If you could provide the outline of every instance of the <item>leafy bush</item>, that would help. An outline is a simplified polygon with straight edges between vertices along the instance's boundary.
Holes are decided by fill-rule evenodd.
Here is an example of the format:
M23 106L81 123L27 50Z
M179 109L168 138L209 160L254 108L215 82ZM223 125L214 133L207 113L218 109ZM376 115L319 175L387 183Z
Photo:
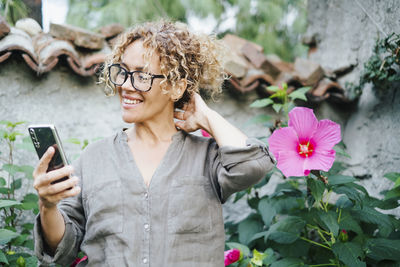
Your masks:
M285 178L281 172L276 168L265 177L263 181L246 191L236 193L234 201L245 198L252 211L248 217L237 223L226 222L225 226L227 238L226 249L238 248L243 255L241 260L230 265L234 267L261 266L281 267L294 266L346 266L350 267L383 266L398 266L400 262L400 219L388 213L399 206L400 194L400 173L387 173L384 177L394 182L393 189L382 192L385 198L381 199L370 196L365 188L357 182L356 178L341 174L345 169L344 164L337 158L329 172L313 171L307 176ZM260 196L260 189L268 184L271 175L277 175L285 179L279 184L271 195ZM335 147L336 152L346 158L345 145L340 144ZM265 103L272 104L267 100L257 100L252 107L265 107ZM279 119L272 124L274 129L287 124ZM281 105L289 105L286 98ZM282 114L286 119L288 114ZM260 101L266 102L260 105Z
M27 193L27 190L23 188L23 184L27 182L31 185L33 179L32 175L34 167L26 165L19 165L14 162L14 158L16 149L33 151L33 147L28 136L21 138L24 135L15 129L24 122L13 123L8 121L0 121L0 139L2 147L6 147L8 151L2 150L0 155L2 163L1 168L0 176L0 248L0 264L3 266L37 266L37 259L33 254L34 245L32 235L33 224L31 220L27 221L26 216L30 218L39 212L38 207L38 198L36 194L32 193Z

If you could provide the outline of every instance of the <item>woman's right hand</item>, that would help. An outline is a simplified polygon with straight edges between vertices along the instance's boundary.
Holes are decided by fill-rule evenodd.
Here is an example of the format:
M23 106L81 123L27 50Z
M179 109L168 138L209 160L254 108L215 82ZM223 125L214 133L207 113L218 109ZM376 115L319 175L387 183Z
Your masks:
M54 155L55 149L50 146L40 160L33 173L34 181L33 185L37 192L39 196L39 207L52 208L56 207L57 203L61 200L66 198L75 196L80 193L81 187L77 186L78 182L78 177L74 176L69 176L73 173L73 167L69 165L56 170L50 171L46 173L47 168L48 170L48 165ZM67 176L71 177L64 181L52 184L52 182Z

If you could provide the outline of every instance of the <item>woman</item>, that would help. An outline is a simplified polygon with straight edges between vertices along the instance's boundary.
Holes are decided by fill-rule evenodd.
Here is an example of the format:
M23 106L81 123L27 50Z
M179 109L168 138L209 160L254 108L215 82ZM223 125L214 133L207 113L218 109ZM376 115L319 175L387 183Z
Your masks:
M123 121L133 124L131 128L122 130L113 136L89 145L78 160L71 166L46 173L47 165L55 151L50 147L34 171L34 186L40 198L40 212L35 225L35 246L38 257L45 264L55 262L67 267L74 259L80 249L89 257L78 266L223 266L224 230L221 204L233 193L244 189L259 181L274 166L264 144L254 139L249 139L217 113L208 107L198 94L199 87L208 89L212 94L219 91L224 77L220 58L220 46L215 39L190 33L184 25L170 22L158 22L141 25L124 34L115 48L104 71L104 78L110 89L119 93ZM211 134L213 138L198 137L187 133L201 128ZM67 175L73 175L67 181L50 184L54 181ZM184 111L175 111L180 107Z

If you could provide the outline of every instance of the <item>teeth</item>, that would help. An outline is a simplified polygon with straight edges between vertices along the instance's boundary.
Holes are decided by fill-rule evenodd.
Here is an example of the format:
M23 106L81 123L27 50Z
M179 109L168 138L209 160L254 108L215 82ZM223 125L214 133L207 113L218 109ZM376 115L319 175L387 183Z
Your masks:
M142 101L136 99L134 100L129 99L125 98L123 98L123 102L127 104L138 104L142 102Z

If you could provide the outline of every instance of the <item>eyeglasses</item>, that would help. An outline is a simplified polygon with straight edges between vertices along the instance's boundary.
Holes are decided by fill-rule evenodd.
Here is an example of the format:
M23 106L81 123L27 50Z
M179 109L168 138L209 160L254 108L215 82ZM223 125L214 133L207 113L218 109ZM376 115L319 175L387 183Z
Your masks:
M146 92L150 90L152 86L154 78L165 78L165 75L156 75L149 73L141 71L134 71L130 72L124 68L119 65L121 64L113 64L108 67L108 71L109 79L114 85L118 86L122 86L126 81L130 74L131 79L131 83L134 88L139 91Z

